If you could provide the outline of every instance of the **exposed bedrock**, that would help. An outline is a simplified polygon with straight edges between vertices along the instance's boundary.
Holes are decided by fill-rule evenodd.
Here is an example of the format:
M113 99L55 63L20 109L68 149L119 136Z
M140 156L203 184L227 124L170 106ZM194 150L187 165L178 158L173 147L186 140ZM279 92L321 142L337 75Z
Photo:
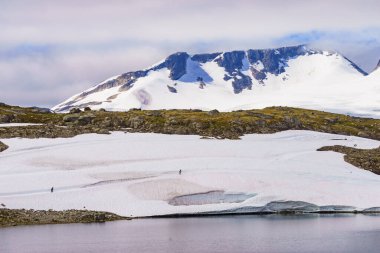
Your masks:
M7 149L8 147L8 146L0 141L0 152L1 152Z

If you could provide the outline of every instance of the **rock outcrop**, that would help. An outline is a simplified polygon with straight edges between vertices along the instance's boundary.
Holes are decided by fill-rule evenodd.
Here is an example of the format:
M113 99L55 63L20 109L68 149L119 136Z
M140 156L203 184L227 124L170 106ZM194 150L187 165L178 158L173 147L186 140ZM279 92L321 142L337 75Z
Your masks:
M8 147L8 146L0 141L0 152L1 152L7 149Z
M344 159L347 162L355 166L372 172L376 174L380 175L380 148L370 149L359 149L351 147L337 145L335 146L328 146L318 149L318 151L333 151L345 154Z
M36 210L14 209L0 208L0 227L16 226L21 225L29 225L52 224L81 223L91 223L95 222L99 223L103 222L119 220L125 220L129 218L116 215L111 213L105 212L92 211L84 210L71 210L59 211L47 210L49 211L41 210L42 211ZM4 207L5 203L0 206Z

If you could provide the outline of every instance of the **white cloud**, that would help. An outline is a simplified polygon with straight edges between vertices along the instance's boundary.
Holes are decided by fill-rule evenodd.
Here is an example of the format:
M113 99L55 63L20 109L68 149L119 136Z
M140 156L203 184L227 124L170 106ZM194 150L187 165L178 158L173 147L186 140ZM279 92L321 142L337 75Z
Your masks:
M140 47L139 48L121 49L110 49L101 51L83 50L65 51L55 50L47 55L43 54L39 55L23 55L10 59L0 59L1 95L0 100L7 103L14 103L22 105L32 105L51 106L66 98L84 90L97 83L111 76L125 72L128 70L134 70L146 65L150 65L152 59L160 59L164 56L158 51L152 48Z
M0 101L17 104L50 106L110 76L128 71L146 67L175 51L208 52L237 49L270 47L302 42L302 38L295 41L285 39L290 33L306 34L314 30L332 33L339 31L349 31L353 35L360 34L360 39L347 38L339 40L338 38L316 39L315 43L328 44L356 58L368 69L375 60L379 41L380 35L373 31L379 31L380 25L380 4L379 0L344 1L323 0L315 1L293 0L237 0L233 1L221 0L115 0L111 1L91 0L73 1L25 0L11 1L1 0L0 5ZM368 46L362 43L372 36L378 40ZM366 35L362 30L371 31Z
M136 39L153 41L191 41L236 38L248 39L257 36L276 36L292 32L301 32L313 29L358 29L369 26L380 26L378 15L380 11L380 2L375 0L366 0L356 1L352 0L340 1L324 0L314 1L292 0L288 1L272 0L267 1L247 0L237 0L233 2L222 0L189 0L119 1L101 1L97 0L77 1L70 0L62 1L35 1L9 1L2 3L0 17L0 24L2 36L1 41L5 43L76 43L105 42L112 40Z

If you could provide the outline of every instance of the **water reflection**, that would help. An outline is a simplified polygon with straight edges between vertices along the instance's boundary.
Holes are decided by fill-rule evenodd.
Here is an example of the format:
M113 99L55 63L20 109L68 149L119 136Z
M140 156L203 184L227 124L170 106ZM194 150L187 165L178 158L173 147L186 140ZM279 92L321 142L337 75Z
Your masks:
M0 253L27 252L37 253L74 252L159 252L264 252L319 252L378 252L380 245L380 216L345 214L309 214L307 215L280 215L206 217L169 219L140 219L129 221L121 221L102 224L82 224L60 225L28 226L0 229Z

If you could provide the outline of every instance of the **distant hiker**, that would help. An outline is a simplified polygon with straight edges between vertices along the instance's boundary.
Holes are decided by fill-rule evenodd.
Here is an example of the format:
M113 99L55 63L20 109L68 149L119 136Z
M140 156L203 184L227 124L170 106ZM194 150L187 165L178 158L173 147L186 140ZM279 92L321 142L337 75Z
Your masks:
M54 187L52 187L50 191L51 191L52 194L54 190Z
M179 173L180 176L182 174L182 170L180 168Z

